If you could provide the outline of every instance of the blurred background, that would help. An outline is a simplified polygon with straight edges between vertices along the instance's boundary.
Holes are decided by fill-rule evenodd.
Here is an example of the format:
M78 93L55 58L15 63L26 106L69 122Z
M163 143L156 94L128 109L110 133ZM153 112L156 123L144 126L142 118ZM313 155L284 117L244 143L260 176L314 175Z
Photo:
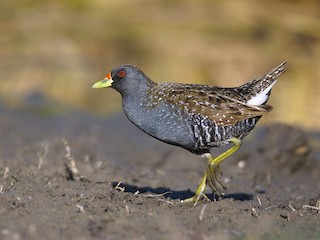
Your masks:
M26 111L48 117L63 114L70 111L80 111L99 116L111 115L121 110L120 95L111 89L97 90L91 89L92 84L101 78L115 66L125 63L137 64L155 81L198 83L230 87L242 84L264 74L282 62L288 59L288 69L274 88L270 104L274 106L274 110L266 116L264 122L276 121L299 125L309 129L320 129L320 103L320 2L315 0L293 1L267 1L245 0L240 1L182 0L160 0L156 1L144 0L50 0L46 1L34 0L1 0L0 8L0 105L7 109Z

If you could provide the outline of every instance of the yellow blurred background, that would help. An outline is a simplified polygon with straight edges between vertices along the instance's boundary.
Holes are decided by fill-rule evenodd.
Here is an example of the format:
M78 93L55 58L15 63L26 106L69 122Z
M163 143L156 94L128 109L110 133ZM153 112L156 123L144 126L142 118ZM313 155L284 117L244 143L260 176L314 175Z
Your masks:
M270 103L275 108L264 121L277 121L295 124L312 129L320 128L320 50L320 2L315 0L293 1L267 1L245 0L240 1L180 0L70 0L66 1L58 0L38 1L24 0L5 0L0 2L0 103L7 108L22 110L27 104L27 97L36 93L55 103L51 110L55 111L61 107L89 112L93 114L111 114L121 110L120 96L113 90L91 90L91 85L102 77L115 66L125 63L137 64L155 81L198 83L223 86L237 86L264 74L285 60L288 60L288 69L274 88Z

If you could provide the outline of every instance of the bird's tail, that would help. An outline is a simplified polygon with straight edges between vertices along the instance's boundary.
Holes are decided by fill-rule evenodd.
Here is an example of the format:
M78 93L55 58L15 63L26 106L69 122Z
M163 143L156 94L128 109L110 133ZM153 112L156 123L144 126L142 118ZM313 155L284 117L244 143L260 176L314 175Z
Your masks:
M287 62L285 61L267 74L262 77L256 79L241 86L240 85L240 90L246 97L246 104L251 105L257 106L265 104L268 101L271 91L272 88L281 74L285 72L286 68L286 64Z

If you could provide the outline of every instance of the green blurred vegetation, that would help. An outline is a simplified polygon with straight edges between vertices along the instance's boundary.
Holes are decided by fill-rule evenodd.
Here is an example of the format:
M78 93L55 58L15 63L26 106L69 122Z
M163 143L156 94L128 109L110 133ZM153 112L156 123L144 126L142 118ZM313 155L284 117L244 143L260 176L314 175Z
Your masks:
M300 125L311 128L320 128L320 60L320 2L315 0L295 1L267 1L245 0L240 1L180 0L161 0L157 1L143 0L71 0L67 1L13 0L0 1L0 98L7 107L16 108L24 108L26 97L37 91L59 105L100 114L108 114L119 110L121 102L117 92L110 90L92 90L91 85L102 77L115 66L125 63L132 63L138 65L155 81L198 83L226 86L235 86L262 75L283 61L288 59L289 65L287 73L283 76L274 89L270 103L274 106L274 111L265 118Z

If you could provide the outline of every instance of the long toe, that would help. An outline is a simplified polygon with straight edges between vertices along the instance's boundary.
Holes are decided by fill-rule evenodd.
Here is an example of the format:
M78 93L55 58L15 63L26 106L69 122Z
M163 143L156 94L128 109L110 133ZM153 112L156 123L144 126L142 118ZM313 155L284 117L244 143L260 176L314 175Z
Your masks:
M195 194L194 196L180 201L182 202L180 203L188 203L192 202L194 207L195 206L196 206L198 202L201 198L205 199L207 201L212 201L203 193L202 193L199 195Z
M222 194L222 190L227 190L227 188L220 179L219 177L222 176L222 172L219 166L220 165L209 165L207 171L207 183L209 187L210 187L215 195L221 196Z

